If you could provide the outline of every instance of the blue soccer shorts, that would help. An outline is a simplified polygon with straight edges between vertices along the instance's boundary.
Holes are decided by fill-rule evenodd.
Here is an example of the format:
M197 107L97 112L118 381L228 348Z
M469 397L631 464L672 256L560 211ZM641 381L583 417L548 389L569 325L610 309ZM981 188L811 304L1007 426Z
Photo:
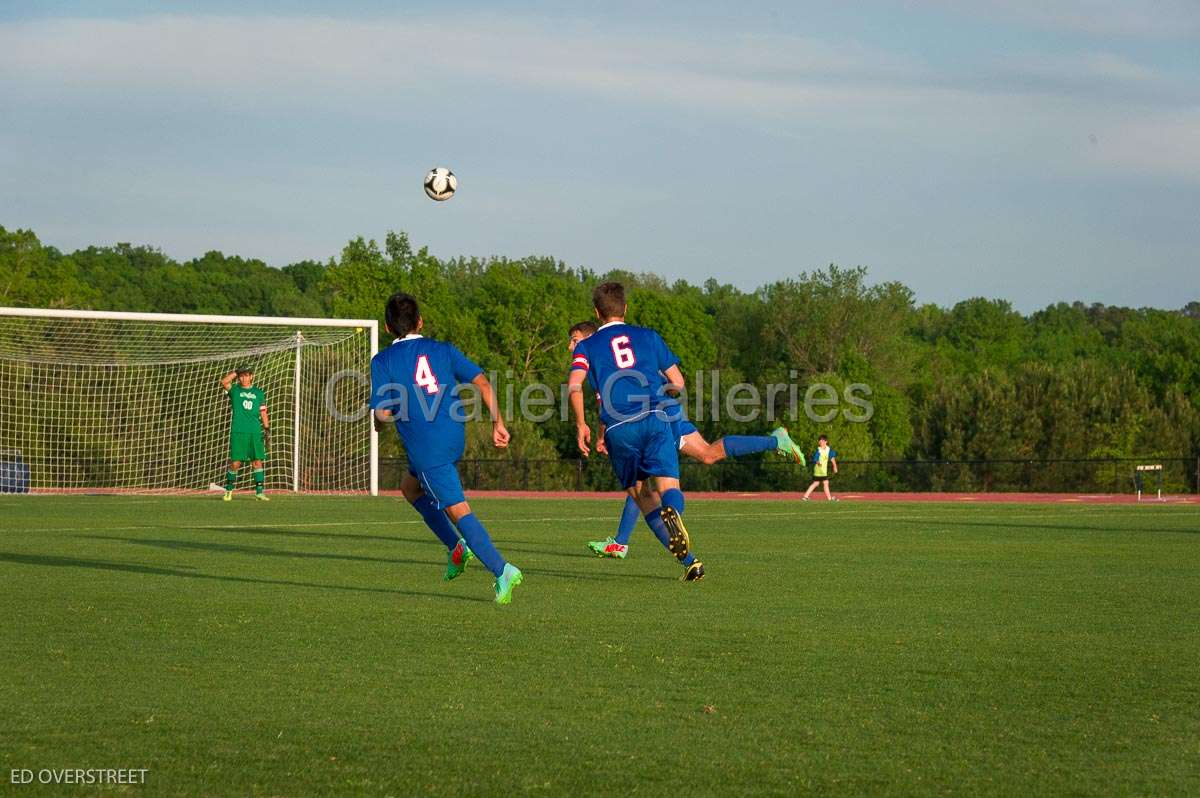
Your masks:
M691 434L698 432L698 428L686 418L682 418L672 422L673 431L678 442L678 447L681 451L684 445L684 438Z
M455 463L436 466L424 471L409 470L410 474L417 478L423 490L435 504L437 509L442 510L466 500L459 474Z
M652 413L642 418L618 424L606 430L605 440L614 472L623 488L627 489L649 477L662 477L679 478L678 446L679 442L674 425Z

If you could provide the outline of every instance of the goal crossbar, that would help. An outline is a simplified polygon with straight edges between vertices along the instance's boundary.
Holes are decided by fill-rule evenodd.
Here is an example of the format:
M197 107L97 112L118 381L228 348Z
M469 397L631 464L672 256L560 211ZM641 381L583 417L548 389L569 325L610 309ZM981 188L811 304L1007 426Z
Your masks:
M379 323L375 320L227 315L211 314L188 314L57 309L40 309L5 307L0 306L0 316L16 316L40 318L87 319L103 319L156 322L171 322L312 327L368 327L377 333Z

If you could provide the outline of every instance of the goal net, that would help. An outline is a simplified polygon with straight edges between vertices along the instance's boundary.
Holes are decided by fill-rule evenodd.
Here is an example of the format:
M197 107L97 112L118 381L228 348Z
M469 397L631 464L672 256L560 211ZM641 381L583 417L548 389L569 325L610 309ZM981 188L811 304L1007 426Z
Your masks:
M230 402L219 383L224 374L243 365L254 369L254 385L263 389L271 423L265 481L269 490L377 493L377 440L368 414L369 362L377 347L376 321L126 313L0 308L0 459L7 466L3 489L40 491L105 490L182 492L204 490L224 481L229 452ZM251 487L248 463L239 480L239 488Z

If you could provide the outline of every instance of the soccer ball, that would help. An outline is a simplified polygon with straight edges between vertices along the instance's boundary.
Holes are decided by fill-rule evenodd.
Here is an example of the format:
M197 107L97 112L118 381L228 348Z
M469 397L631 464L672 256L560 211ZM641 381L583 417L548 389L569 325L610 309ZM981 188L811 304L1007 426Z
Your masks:
M454 194L457 188L457 179L450 169L443 167L435 167L429 171L424 180L424 189L427 196L436 201L444 201L450 199Z

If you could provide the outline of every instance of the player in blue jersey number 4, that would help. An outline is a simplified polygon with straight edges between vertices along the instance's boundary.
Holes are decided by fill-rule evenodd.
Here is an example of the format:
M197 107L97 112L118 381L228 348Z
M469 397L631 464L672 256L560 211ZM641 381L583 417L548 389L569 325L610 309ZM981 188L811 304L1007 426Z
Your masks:
M371 406L376 424L394 423L409 459L409 469L401 483L401 492L447 549L448 564L444 579L448 581L459 576L472 556L484 564L495 576L495 602L508 605L514 588L522 583L522 571L504 560L466 501L457 467L465 448L465 409L453 392L459 384L474 384L492 418L494 446L506 448L510 437L498 409L493 389L481 368L450 343L422 337L423 323L415 297L399 292L388 299L385 309L386 327L397 339L371 360Z
M585 456L590 454L592 433L585 420L583 386L585 379L600 399L600 417L605 426L604 443L618 481L643 512L646 523L667 550L683 564L685 581L697 581L705 575L704 567L691 550L691 540L683 523L684 499L679 483L678 438L673 425L682 415L676 395L683 390L684 382L678 359L656 331L624 323L627 307L624 289L620 283L608 282L595 287L592 302L600 324L595 333L575 346L569 379L570 403L577 429L577 446ZM658 492L652 490L648 480L653 479Z

